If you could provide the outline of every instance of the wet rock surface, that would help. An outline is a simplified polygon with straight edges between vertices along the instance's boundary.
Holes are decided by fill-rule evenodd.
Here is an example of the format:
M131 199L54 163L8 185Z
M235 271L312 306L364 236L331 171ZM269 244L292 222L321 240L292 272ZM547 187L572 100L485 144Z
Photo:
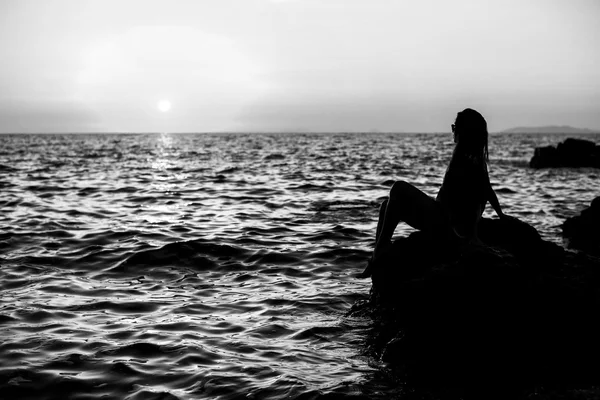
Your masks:
M370 307L375 324L370 349L405 381L412 386L458 391L459 397L470 391L482 391L487 398L493 393L525 399L541 387L571 393L600 384L600 330L597 326L600 270L600 260L585 254L572 253L553 243L543 241L532 226L517 220L483 220L480 226L480 236L487 246L465 246L443 245L419 231L395 241L391 250L373 272Z
M563 142L559 143L556 147L552 146L537 147L534 151L534 155L530 162L530 167L535 168L577 167L585 167L600 168L600 146L591 141L582 139L568 138Z

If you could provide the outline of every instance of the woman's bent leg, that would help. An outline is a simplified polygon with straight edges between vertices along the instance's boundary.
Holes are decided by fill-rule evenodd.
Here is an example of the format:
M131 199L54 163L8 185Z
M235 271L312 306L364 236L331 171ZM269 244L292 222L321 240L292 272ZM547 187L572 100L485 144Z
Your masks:
M434 229L441 224L440 218L442 218L439 205L436 201L414 186L404 181L396 181L391 189L389 199L385 211L382 226L378 235L374 253L376 257L390 241L395 230L399 222L403 221L415 229L424 230Z
M384 201L380 207L379 218L376 234L376 243L373 256L366 268L358 277L365 278L372 275L375 262L390 242L395 229L400 221L404 221L414 228L421 230L435 230L440 228L444 223L444 214L439 204L433 199L409 183L402 181L396 181L391 189L389 199Z
M377 246L379 239L381 233L385 218L385 215L388 203L388 198L381 203L379 210L379 217L377 226L376 231L376 240L375 242ZM366 278L372 276L373 260L373 256L369 261L364 271L357 275L358 278Z
M376 244L379 239L382 230L383 224L385 218L385 214L388 203L388 198L381 203L379 210L379 215L377 227L376 232Z

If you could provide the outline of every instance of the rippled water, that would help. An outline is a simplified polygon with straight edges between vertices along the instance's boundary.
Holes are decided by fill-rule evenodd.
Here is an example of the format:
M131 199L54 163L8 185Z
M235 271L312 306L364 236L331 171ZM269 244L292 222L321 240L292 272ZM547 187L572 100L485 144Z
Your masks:
M334 134L177 134L99 135L0 135L0 397L31 398L182 398L316 398L323 396L387 398L392 395L402 398L402 384L382 373L384 365L370 355L365 346L371 320L346 314L354 303L367 297L371 282L352 278L362 269L372 247L378 206L394 179L404 179L435 196L453 148L450 135ZM583 209L599 192L597 169L532 170L526 167L535 146L559 143L565 135L492 135L490 145L490 176L505 211L535 225L546 238L561 243L559 223ZM600 135L585 135L589 139L600 142ZM410 230L400 225L398 236Z

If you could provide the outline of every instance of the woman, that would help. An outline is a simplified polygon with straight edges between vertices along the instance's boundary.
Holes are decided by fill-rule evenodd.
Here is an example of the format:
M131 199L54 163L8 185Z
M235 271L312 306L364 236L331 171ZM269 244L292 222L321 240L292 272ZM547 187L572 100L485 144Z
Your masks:
M477 226L488 200L500 218L508 218L502 211L495 193L490 184L487 168L488 154L488 138L487 123L481 114L471 109L466 109L457 114L456 120L452 127L454 137L455 147L441 187L435 200L405 181L396 181L390 191L389 198L382 203L379 214L379 220L376 232L376 245L372 256L366 269L358 277L370 277L375 264L391 243L391 238L398 223L402 221L415 228L447 240L457 239L465 243L480 244L477 234Z

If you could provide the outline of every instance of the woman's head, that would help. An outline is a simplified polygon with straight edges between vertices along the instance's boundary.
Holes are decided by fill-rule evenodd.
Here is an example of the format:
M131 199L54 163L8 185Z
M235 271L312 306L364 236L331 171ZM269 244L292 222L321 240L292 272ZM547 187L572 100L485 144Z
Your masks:
M457 145L457 150L460 146L461 150L472 156L481 157L487 161L488 159L488 137L487 124L483 116L478 112L472 109L468 108L457 114L455 122L452 126L454 135L454 140Z

